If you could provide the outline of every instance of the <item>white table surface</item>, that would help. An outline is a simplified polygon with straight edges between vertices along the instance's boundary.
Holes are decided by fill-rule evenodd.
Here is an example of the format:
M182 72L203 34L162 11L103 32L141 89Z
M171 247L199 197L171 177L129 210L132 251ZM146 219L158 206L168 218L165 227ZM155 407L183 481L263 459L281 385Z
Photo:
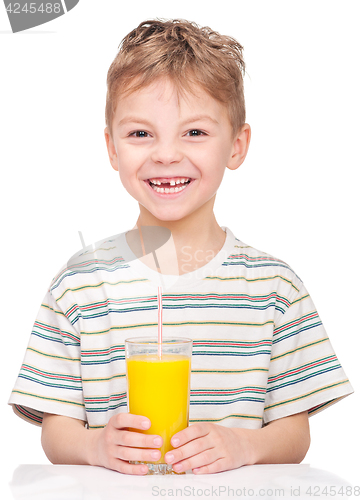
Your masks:
M135 476L125 475L99 467L59 465L42 465L27 464L16 466L9 478L4 477L0 487L0 498L4 500L77 500L120 499L179 498L243 498L292 499L301 498L318 499L341 498L345 499L362 497L357 495L358 490L341 477L327 471L311 467L307 464L291 465L261 465L249 466L217 474L197 476L193 474L162 476Z

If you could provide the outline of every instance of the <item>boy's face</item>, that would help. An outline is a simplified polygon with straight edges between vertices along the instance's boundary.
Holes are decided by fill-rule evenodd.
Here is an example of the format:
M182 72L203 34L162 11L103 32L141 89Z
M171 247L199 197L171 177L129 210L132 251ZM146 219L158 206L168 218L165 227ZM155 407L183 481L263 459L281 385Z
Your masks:
M160 221L176 221L197 213L209 207L211 213L215 196L223 177L225 168L236 169L245 158L250 138L250 127L246 124L236 138L232 138L232 129L225 107L201 89L195 95L188 93L185 98L178 95L172 83L167 79L162 79L141 90L119 99L113 122L113 141L106 128L105 133L110 160L113 168L119 172L122 183L131 196L137 200L147 211ZM186 184L178 183L179 179L190 179L190 183L178 192L172 193L158 193L150 184L150 180L169 180L168 184L156 185L158 189L178 189Z

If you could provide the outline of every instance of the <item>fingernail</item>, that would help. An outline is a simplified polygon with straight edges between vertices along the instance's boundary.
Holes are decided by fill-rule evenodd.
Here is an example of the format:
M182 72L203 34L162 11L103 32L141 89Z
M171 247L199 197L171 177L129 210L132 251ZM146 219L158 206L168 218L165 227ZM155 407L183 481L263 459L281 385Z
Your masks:
M152 452L151 455L152 459L158 459L160 456L160 452L158 451L154 451L156 452Z
M175 464L173 467L173 468L176 472L180 472L182 469L182 465L180 464Z
M167 462L172 462L174 459L174 455L172 454L166 454L165 458Z
M160 438L155 438L154 440L154 444L157 448L158 447L162 445L162 439Z
M146 420L142 422L141 425L144 429L148 429L150 426L150 422Z
M148 471L148 467L144 465L144 466L141 467L141 472L143 473L147 473Z
M174 446L178 446L180 444L180 440L177 438L175 438L171 440L171 444Z

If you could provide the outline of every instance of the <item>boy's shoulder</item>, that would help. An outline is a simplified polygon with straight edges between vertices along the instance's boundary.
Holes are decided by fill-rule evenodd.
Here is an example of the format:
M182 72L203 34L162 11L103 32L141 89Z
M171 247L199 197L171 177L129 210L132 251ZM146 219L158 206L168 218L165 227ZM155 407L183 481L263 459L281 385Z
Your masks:
M120 233L103 239L84 247L71 256L65 264L61 268L52 280L50 287L51 292L58 288L69 287L71 288L83 277L89 281L96 276L99 277L99 272L110 273L121 268L127 267L127 262L132 259L132 256L127 254L124 243L125 233Z
M254 278L266 279L274 277L279 277L290 282L299 289L303 283L301 279L290 265L286 262L265 251L260 250L240 240L235 235L234 240L234 247L227 260L227 266L233 269L244 269L245 274L249 275L250 279Z
M130 267L129 263L141 257L146 250L146 253L154 252L168 241L171 235L171 231L163 227L147 226L142 226L142 238L137 228L113 235L102 239L90 245L85 246L71 257L54 278L51 286L55 287L59 286L59 282L66 278L79 277L86 274L95 276L101 272L110 273L120 269L126 269ZM134 245L132 251L127 240L129 237Z

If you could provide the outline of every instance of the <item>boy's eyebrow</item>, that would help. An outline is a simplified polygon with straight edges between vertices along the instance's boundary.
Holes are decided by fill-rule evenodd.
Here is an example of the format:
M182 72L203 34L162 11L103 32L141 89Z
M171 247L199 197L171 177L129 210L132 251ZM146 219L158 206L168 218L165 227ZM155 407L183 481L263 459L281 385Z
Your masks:
M141 117L129 115L123 118L118 122L118 126L122 126L124 123L128 123L129 122L143 124L149 126L153 125L148 120ZM220 124L217 120L206 114L201 114L203 115L196 115L188 118L184 120L181 124L183 126L187 124L188 123L192 123L205 120L210 121L216 124Z
M219 124L219 122L215 119L210 116L211 115L204 114L202 115L196 115L192 117L188 118L182 122L182 125L184 125L188 123L191 123L205 120L210 121L214 123Z
M150 126L151 126L151 124L148 120L135 116L134 116L128 115L130 116L126 116L123 118L118 122L118 126L120 126L124 124L129 122L136 123L144 124Z

